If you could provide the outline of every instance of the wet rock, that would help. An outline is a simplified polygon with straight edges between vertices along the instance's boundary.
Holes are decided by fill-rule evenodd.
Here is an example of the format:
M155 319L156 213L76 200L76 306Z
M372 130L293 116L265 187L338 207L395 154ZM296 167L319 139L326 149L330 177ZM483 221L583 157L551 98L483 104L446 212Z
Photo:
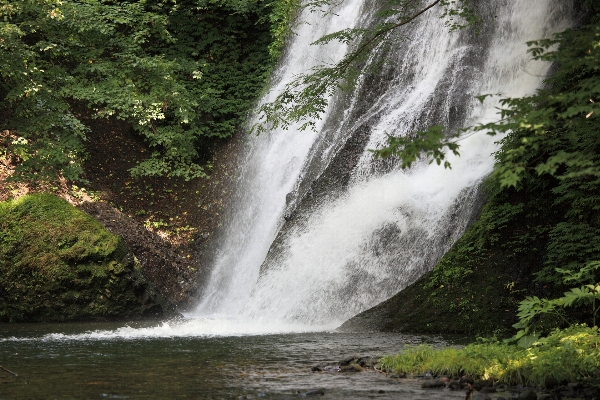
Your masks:
M461 376L460 383L466 386L468 384L474 385L474 381L470 376L466 375L462 377Z
M323 370L318 366L314 366L311 368L311 372L320 372Z
M583 397L587 399L600 399L600 387L594 386L593 387L589 387L582 390Z
M552 393L554 397L559 398L565 397L566 394L570 392L569 391L568 387L561 385L551 390L551 394Z
M340 367L347 366L353 363L357 363L357 362L360 358L359 356L355 355L344 359L339 362L339 365Z
M421 386L421 388L426 389L436 388L445 387L445 382L440 379L431 379L424 381Z
M465 386L466 385L461 385L459 381L456 380L449 382L448 387L449 389L454 391L463 389Z
M528 389L527 389L522 392L519 395L518 399L521 400L538 400L538 397L536 392L532 390Z
M359 365L364 368L372 368L377 364L379 363L380 359L377 357L365 356L367 357L361 357L355 362Z
M491 400L491 398L487 393L479 392L475 392L471 395L470 400Z
M348 365L340 366L340 372L362 372L363 370L363 368L359 365L354 363Z
M312 390L305 393L304 396L308 397L317 396L324 396L325 394L326 393L322 390Z
M380 359L378 357L364 356L353 355L341 360L339 363L339 367L347 366L352 364L356 364L364 368L371 368L375 365L379 363Z
M376 393L381 394L387 393L383 390L380 390Z
M556 378L552 377L546 377L544 385L546 389L552 390L560 385L560 383Z
M481 390L482 393L494 393L498 390L496 388L489 386L485 386L487 387L483 387Z
M495 387L498 392L504 392L508 390L508 386L504 384L500 384L496 386Z
M490 387L493 385L493 381L491 380L477 380L472 384L474 389L477 391L481 391L484 387Z
M579 382L570 382L572 383L568 383L567 387L572 391L575 391L580 390L583 388L583 384Z

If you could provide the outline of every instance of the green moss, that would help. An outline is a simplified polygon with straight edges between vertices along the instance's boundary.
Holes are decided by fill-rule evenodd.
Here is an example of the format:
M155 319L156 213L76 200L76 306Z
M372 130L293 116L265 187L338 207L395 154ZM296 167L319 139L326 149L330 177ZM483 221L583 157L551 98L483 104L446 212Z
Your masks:
M61 199L48 194L33 194L0 204L0 321L47 321L98 320L141 317L164 313L171 309L144 278L122 239L110 233L98 222Z
M559 382L575 382L594 375L600 367L600 333L597 327L591 328L584 326L573 326L564 330L556 330L546 338L541 339L530 348L526 349L497 342L471 344L461 349L449 348L435 350L428 346L408 347L399 355L382 357L381 365L386 370L410 374L416 374L431 371L439 375L447 375L456 377L464 375L511 384L531 384L543 386L548 379L552 378Z

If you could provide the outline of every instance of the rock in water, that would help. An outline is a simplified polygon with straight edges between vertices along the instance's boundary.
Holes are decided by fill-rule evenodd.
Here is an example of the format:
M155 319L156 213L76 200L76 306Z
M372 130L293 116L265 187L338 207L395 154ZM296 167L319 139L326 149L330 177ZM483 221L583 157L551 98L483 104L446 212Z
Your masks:
M440 379L431 379L424 381L421 387L425 389L436 388L445 387L445 382Z
M480 392L475 392L477 393L473 393L470 399L471 400L491 400L491 398L488 394Z
M340 372L362 372L363 370L363 369L360 365L356 364L351 364L349 365L341 366L340 368Z

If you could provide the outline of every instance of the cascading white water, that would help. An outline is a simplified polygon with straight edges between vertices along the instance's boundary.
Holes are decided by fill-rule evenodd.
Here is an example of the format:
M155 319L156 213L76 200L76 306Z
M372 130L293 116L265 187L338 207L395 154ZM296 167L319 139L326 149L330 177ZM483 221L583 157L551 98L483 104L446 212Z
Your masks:
M399 50L386 55L394 61L381 72L391 75L383 91L379 88L364 107L362 96L370 90L368 82L361 82L347 104L332 104L315 132L275 131L251 139L230 218L215 256L213 271L198 308L192 315L205 318L223 318L262 326L284 324L291 330L300 329L298 323L318 330L336 327L350 317L388 298L429 269L465 229L478 184L492 170L495 139L480 133L461 140L461 157L449 157L452 169L421 163L406 172L394 167L381 168L368 151L364 151L351 175L349 188L302 217L302 222L290 228L275 255L267 254L282 225L287 195L294 191L317 163L321 172L341 145L330 145L327 151L315 152L314 148L328 141L344 140L366 124L371 131L367 149L381 147L387 134L404 135L429 124L455 122L471 125L497 118L495 104L487 101L483 106L473 99L476 94L501 93L505 96L514 97L530 93L540 85L550 65L530 61L525 41L545 37L570 25L571 4L567 0L516 0L499 4L479 5L492 34L469 40L464 32L450 32L433 9L408 28L411 40L398 44ZM366 23L371 13L364 0L347 0L327 15L304 13L296 36L292 40L279 69L278 83L262 101L273 99L290 79L316 65L338 61L348 51L344 45L310 46L312 42L327 33Z
M293 126L287 131L268 132L252 138L247 144L248 152L239 182L240 186L236 193L235 209L231 213L224 239L217 252L210 282L203 296L203 300L198 309L200 314L223 312L228 315L247 299L258 277L259 269L281 224L281 215L285 207L286 195L292 191L308 153L318 134L320 123L316 131L307 130L300 132ZM323 14L304 9L282 64L278 69L274 86L262 101L272 101L295 76L317 65L339 61L348 49L343 45L311 46L310 44L324 35L343 29L353 27L360 19L363 1L351 1L336 7L335 14Z

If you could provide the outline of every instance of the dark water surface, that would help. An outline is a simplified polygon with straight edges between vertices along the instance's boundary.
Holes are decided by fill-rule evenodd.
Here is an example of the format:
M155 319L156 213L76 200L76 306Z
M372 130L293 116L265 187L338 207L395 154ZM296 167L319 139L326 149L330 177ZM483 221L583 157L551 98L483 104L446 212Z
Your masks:
M224 399L239 398L304 398L309 390L324 390L325 396L315 398L342 399L399 399L464 398L464 394L445 391L421 391L419 381L390 379L381 373L373 371L358 373L309 372L312 366L318 364L334 364L345 357L353 355L372 356L398 352L406 344L428 343L438 347L449 343L439 337L373 333L344 333L332 332L238 336L179 336L169 337L162 332L162 336L135 337L124 334L110 336L112 332L123 326L104 324L0 324L0 365L18 374L16 377L0 369L0 399L86 399L119 398L139 399L156 398Z

